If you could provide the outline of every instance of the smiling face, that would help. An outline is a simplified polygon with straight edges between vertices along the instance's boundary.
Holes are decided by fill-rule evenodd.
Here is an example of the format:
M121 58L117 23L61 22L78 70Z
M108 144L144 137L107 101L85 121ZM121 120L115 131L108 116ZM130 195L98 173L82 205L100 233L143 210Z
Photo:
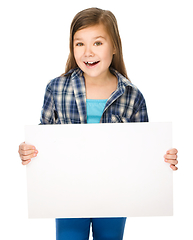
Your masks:
M102 24L89 27L85 28L76 32L74 36L73 43L74 51L74 55L76 62L79 67L84 73L85 78L105 78L109 73L109 67L112 61L113 55L115 52L113 45L107 32L104 26Z

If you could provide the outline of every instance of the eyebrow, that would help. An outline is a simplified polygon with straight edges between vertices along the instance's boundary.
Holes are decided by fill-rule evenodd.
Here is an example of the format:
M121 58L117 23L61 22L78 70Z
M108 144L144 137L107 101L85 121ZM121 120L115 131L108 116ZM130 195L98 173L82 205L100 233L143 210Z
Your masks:
M95 40L99 38L102 38L106 40L106 38L102 36L96 36L98 37L94 37L93 40ZM74 38L74 41L84 40L82 38Z

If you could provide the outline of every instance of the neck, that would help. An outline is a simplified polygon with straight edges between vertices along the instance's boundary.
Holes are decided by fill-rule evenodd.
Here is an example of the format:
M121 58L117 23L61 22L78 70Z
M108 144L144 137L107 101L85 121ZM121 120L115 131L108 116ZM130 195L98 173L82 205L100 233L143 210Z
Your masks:
M102 86L108 84L110 80L111 82L115 77L108 69L108 71L104 73L99 76L94 77L90 76L85 73L84 72L84 76L86 83L98 86Z
M85 74L84 73L85 81L86 93L87 99L108 99L109 97L117 88L118 81L116 77L112 74L111 75L110 71L106 74L101 74L101 75L94 78L95 77L88 76Z

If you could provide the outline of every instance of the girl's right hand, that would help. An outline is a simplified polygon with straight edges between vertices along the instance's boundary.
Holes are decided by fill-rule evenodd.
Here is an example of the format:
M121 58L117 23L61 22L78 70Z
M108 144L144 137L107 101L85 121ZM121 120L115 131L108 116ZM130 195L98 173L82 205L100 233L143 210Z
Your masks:
M22 161L23 166L24 165L27 165L30 161L31 163L31 159L37 156L38 152L36 148L34 146L25 144L25 142L24 142L19 145L19 149L18 152Z

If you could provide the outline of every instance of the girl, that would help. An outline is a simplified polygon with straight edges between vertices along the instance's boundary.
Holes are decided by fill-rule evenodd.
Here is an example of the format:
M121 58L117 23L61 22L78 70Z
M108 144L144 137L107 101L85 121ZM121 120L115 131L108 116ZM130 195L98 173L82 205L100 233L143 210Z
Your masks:
M123 59L121 41L115 16L109 11L102 10L97 8L91 8L79 12L72 21L70 33L70 52L66 66L66 70L63 75L49 82L47 86L41 116L41 124L84 124L88 123L147 122L148 118L145 100L141 93L128 79ZM104 240L108 239L115 240L122 240L126 218L90 218L88 219L56 219L56 240L66 239L73 240L81 240L89 238L89 231L92 222L93 240ZM28 164L32 158L37 156L38 152L35 147L22 143L19 147L19 152L23 165ZM170 163L173 170L177 170L177 149L170 149L164 157L166 162Z

